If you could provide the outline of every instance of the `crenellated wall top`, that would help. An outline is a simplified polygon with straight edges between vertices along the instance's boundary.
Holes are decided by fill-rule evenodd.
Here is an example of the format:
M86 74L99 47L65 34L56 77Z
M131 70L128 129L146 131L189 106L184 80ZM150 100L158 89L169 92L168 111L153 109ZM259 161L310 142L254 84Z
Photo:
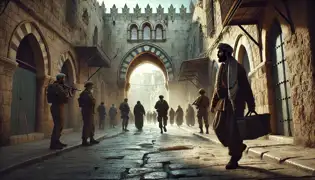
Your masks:
M153 9L148 3L147 5L144 9L144 12L142 12L142 8L140 8L138 4L133 8L133 12L129 12L131 8L126 5L123 7L121 12L118 12L118 9L115 4L110 8L109 7L109 12L105 5L104 6L104 12L111 15L124 14L137 14L141 15L162 14L187 14L185 13L189 14L192 12L187 12L187 8L183 5L179 8L179 12L176 12L176 8L172 5L170 7L166 8L165 8L160 5L156 8L156 12L154 13L153 14Z

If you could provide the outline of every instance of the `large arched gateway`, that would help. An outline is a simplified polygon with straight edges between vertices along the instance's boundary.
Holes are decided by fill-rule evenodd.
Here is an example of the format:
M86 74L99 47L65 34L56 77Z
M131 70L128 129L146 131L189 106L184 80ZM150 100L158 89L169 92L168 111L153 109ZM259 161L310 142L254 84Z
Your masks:
M159 67L163 72L166 78L166 86L168 86L168 81L170 81L174 80L174 69L171 58L168 56L166 52L159 47L153 44L149 43L145 43L137 46L128 51L124 57L122 59L118 72L118 84L120 88L124 88L124 95L125 97L130 86L129 79L130 81L130 76L134 69L140 65L141 64L149 62Z

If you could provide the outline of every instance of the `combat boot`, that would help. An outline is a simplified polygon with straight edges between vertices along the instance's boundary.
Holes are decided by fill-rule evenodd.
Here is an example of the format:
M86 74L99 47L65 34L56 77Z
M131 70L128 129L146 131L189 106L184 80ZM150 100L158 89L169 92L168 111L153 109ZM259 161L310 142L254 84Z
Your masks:
M66 147L68 145L66 144L65 144L59 141L58 144L62 146L62 147Z
M200 133L203 133L203 128L201 126L200 130Z
M88 143L87 139L82 139L82 146L90 146L90 143Z
M164 129L160 128L161 130L161 134L163 134L163 130Z
M166 126L164 126L164 132L167 132Z
M207 126L206 130L206 134L209 134L209 128Z
M90 139L90 144L99 144L99 141L95 140L92 136Z
M59 150L63 149L63 146L57 143L53 143L50 145L50 149L53 150Z

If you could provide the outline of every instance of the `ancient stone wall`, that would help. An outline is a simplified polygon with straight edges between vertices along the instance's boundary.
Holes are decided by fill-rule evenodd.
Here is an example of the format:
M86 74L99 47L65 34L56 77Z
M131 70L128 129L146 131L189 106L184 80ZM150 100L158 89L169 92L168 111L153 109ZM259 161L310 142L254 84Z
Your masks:
M48 104L46 98L46 86L53 81L55 75L61 71L61 68L66 61L70 69L73 82L76 87L83 88L82 84L87 80L88 70L87 66L85 62L80 62L73 48L78 45L92 45L95 34L95 27L99 28L97 44L101 45L103 36L100 31L103 27L103 14L105 7L100 5L95 1L71 1L77 4L69 6L70 1L60 0L35 1L29 0L21 1L17 0L9 3L4 13L0 17L0 45L1 69L4 69L6 73L0 75L3 82L9 82L1 85L1 95L5 95L5 100L1 97L0 104L1 144L7 144L10 133L10 120L12 88L12 79L16 65L16 53L22 39L30 34L34 35L41 50L40 55L43 60L37 63L37 80L39 88L38 94L37 119L38 119L36 131L45 134L46 137L49 136L52 129L52 120ZM75 127L79 126L81 119L77 102L78 92L73 101L73 120L72 125ZM69 12L73 15L69 24ZM87 11L85 18L82 17L86 9Z
M293 24L296 32L292 32L289 22L285 21L284 18L275 11L274 6L278 7L281 12L286 12L284 4L280 2L268 5L265 9L262 25L262 51L261 55L258 47L238 26L233 26L222 28L221 8L218 1L214 1L215 21L215 33L213 37L206 38L205 41L208 47L206 51L209 55L209 58L214 61L215 66L210 69L212 82L216 81L214 76L217 72L217 54L216 47L218 43L222 42L230 44L234 49L234 56L238 59L240 52L240 45L244 46L249 57L250 63L250 70L249 77L256 102L256 108L258 113L263 113L270 112L272 115L272 129L273 133L277 134L277 125L275 105L274 101L275 97L272 81L271 68L272 68L271 61L270 48L268 44L271 40L269 36L271 26L275 19L280 23L283 37L284 47L284 57L288 63L289 79L291 90L293 122L294 126L293 135L296 143L314 147L314 125L315 119L311 112L314 106L312 75L313 71L310 65L312 57L310 46L310 32L308 28L307 15L307 1L298 1L300 2L289 1L288 5ZM203 8L197 6L195 10L193 21L197 21L206 25L205 12ZM259 42L257 26L243 26L250 35ZM208 92L212 95L214 85Z

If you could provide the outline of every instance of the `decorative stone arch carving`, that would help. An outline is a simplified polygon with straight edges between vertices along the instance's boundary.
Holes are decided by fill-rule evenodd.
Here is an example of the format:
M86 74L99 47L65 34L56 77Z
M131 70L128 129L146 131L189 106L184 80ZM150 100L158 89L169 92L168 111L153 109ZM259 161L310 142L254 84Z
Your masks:
M128 39L135 40L139 39L139 28L138 24L134 23L130 23L127 28L128 38ZM138 30L137 31L136 34L137 32L137 37L135 38L136 39L132 38L132 30L134 27Z
M67 52L66 52L61 55L57 65L57 68L59 72L62 70L62 67L66 61L69 61L70 66L71 70L71 75L73 78L73 83L76 83L77 81L77 77L76 79L77 74L77 70L74 62L75 62L73 57L69 51Z
M250 73L254 68L253 59L252 48L250 43L247 37L241 34L237 37L237 38L235 42L234 48L234 52L233 53L235 58L239 61L240 50L241 46L244 46L249 59Z
M128 25L127 30L131 30L132 27L136 26L139 31L139 25L136 23L131 23L129 24Z
M158 23L158 25L157 23L154 30L155 32L155 39L162 39L160 40L165 39L165 25L164 27L162 23ZM161 37L162 38L159 38L158 33L158 28L162 29L161 30L161 34L162 32Z
M118 79L119 83L117 84L124 84L126 81L126 74L127 76L129 66L133 60L143 54L150 54L158 58L163 64L166 71L166 79L167 81L171 81L175 79L174 74L174 69L171 58L168 56L166 52L159 47L153 44L149 43L144 43L135 47L128 51L124 57L123 57L120 65L118 71Z
M43 37L43 36L38 27L35 23L27 21L23 21L17 26L12 34L9 44L8 54L8 58L12 60L16 60L18 47L23 39L25 37L30 34L33 34L39 44L42 55L43 60L44 61L39 63L43 63L43 67L38 67L37 69L43 68L42 76L43 75L50 75L51 73L51 66L49 58L48 49L46 44L47 44Z
M148 21L143 21L145 22L142 22L140 26L141 30L144 30L142 29L146 26L144 25L149 25L152 31L154 28L155 28L153 24L152 23Z
M157 23L155 26L155 29L159 26L163 27L162 28L162 30L166 30L166 27L164 23L160 22L161 23Z

